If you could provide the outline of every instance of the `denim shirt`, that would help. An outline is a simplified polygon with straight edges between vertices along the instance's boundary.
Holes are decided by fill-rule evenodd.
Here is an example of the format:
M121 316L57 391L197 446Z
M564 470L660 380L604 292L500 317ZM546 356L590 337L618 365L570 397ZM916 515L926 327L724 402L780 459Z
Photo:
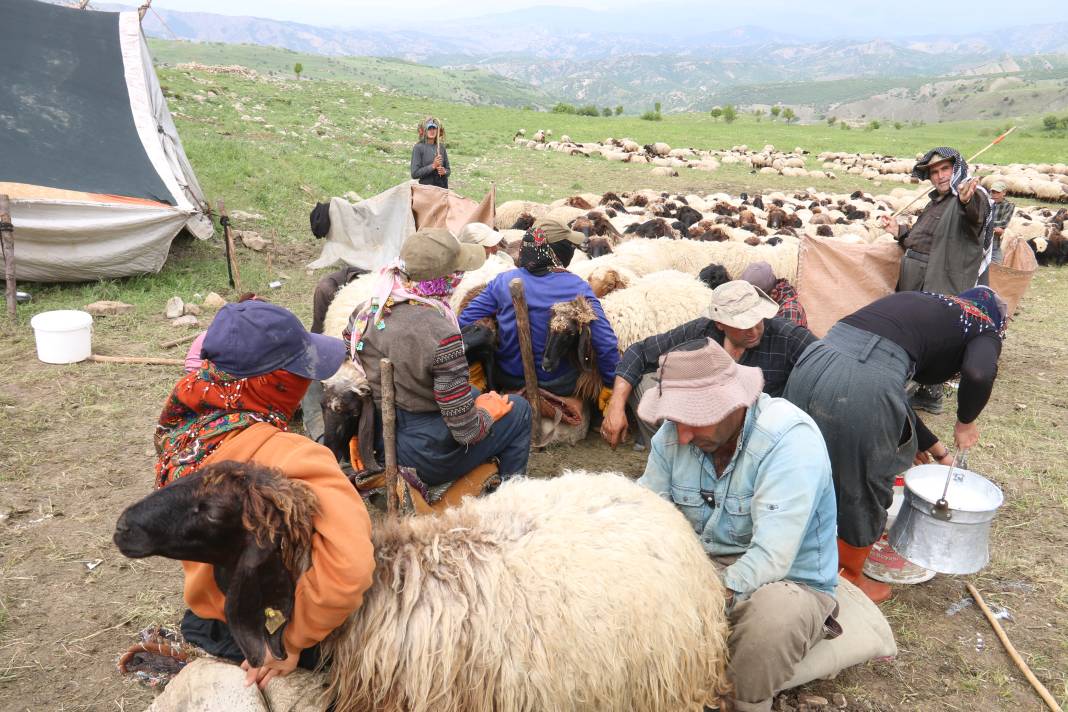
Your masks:
M675 424L667 420L653 438L647 468L639 483L673 502L692 525L708 554L715 556L743 554L723 572L724 584L744 598L764 584L786 579L834 596L837 582L836 507L829 457L821 432L809 416L788 401L762 394L748 410L735 453L721 476L717 478L712 458L693 445L679 446Z

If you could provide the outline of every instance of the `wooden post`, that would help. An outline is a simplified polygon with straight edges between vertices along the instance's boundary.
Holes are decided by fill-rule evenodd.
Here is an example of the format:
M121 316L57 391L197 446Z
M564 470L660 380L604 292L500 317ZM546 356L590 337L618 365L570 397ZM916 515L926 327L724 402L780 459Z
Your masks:
M3 255L5 283L5 296L8 316L13 324L16 320L16 287L13 225L11 219L9 197L5 194L0 194L0 247Z
M541 421L540 398L533 351L529 317L522 279L516 277L509 282L509 289L516 317L516 324L525 382L525 395L532 409L531 438L531 446L535 446L541 436Z
M396 421L395 392L393 366L389 359L384 358L380 360L381 383L381 407L384 445L386 498L387 504L387 514L391 516L396 515L399 509L399 499L397 489L399 473L397 460L396 439Z
M182 366L186 363L184 359L178 359L151 357L106 356L102 355L93 354L88 357L88 361L103 363L130 364L153 365L178 366Z
M241 285L240 273L236 259L236 252L232 234L229 224L229 217L223 200L219 199L217 202L220 218L220 222L224 231L224 239L228 270L229 280L229 286L234 289L239 293L243 292Z

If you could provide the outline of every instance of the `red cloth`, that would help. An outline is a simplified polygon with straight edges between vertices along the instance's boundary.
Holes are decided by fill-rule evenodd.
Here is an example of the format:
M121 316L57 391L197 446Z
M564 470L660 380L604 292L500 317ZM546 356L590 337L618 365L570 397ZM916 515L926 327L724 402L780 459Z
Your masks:
M160 487L197 469L206 456L216 449L228 435L258 422L268 423L284 431L308 388L310 380L280 369L263 375L241 379L233 377L219 370L209 361L205 360L200 368L185 375L175 386L161 414L154 438L158 457L156 468L156 486Z

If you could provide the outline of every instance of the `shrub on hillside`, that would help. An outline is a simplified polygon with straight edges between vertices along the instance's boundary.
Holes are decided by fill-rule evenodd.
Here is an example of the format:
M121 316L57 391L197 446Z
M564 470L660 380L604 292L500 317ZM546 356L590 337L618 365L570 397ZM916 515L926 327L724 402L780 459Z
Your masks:
M577 109L575 112L577 115L597 117L600 116L600 111L596 106L592 105L586 105Z
M552 113L569 114L573 114L577 113L576 107L570 104L561 102L552 107Z
M662 116L659 112L651 111L651 110L643 113L640 117L640 119L650 121L658 121L662 120Z

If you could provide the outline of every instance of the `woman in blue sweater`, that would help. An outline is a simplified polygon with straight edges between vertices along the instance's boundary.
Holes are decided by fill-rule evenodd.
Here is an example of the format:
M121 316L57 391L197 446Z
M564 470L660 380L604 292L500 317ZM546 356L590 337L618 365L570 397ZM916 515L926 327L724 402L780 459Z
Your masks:
M532 343L539 386L556 395L571 396L574 392L579 374L572 364L563 361L553 372L545 372L540 367L548 333L552 306L557 303L570 301L579 296L585 296L598 318L590 325L593 347L603 384L610 389L612 385L619 356L617 339L597 299L586 281L564 268L570 263L575 247L585 239L582 234L571 230L557 220L543 218L538 220L524 236L517 268L497 275L459 316L460 325L465 326L484 317L495 317L498 325L498 348L494 375L497 385L506 390L522 388L524 381L515 314L509 290L509 283L518 276L523 281L530 322Z

